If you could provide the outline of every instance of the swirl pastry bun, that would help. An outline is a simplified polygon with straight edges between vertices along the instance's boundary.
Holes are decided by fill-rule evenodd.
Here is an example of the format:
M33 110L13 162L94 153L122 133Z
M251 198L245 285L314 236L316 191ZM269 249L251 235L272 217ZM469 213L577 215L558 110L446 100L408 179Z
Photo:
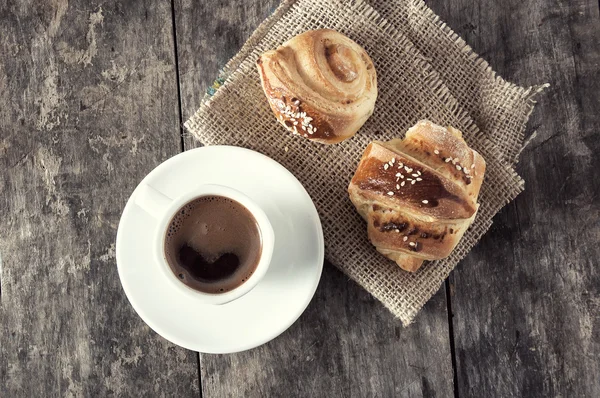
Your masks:
M404 140L396 139L386 142L373 142L367 146L348 189L351 200L368 225L368 237L379 252L396 262L400 267L408 271L416 271L424 260L436 260L449 256L474 219L478 208L477 198L485 174L485 161L477 152L468 147L462 136L461 132L451 127L442 127L427 121L421 121L408 131Z
M311 140L327 144L337 143L354 135L373 112L377 94L376 72L372 61L363 48L347 37L333 30L323 29L308 31L296 36L275 50L268 51L260 56L257 61L261 82L271 108L281 124L294 134L298 134Z

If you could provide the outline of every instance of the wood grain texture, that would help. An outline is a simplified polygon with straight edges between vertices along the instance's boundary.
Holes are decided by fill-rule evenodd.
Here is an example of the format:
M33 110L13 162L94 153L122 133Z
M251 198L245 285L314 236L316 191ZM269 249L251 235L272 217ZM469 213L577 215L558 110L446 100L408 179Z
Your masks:
M180 83L182 113L184 121L193 115L199 106L208 88L219 75L220 71L225 65L238 51L247 39L261 22L274 11L279 4L279 0L246 1L242 0L228 1L224 0L199 2L192 0L174 0L178 50L178 60ZM190 135L186 135L184 140L186 150L201 145Z
M451 397L453 392L451 356L449 346L445 293L443 288L427 303L415 324L406 329L377 300L331 265L326 264L318 290L307 310L294 325L275 340L253 350L225 356L201 355L203 397L383 397Z
M452 303L457 363L459 396L546 397L599 397L600 393L600 243L600 136L597 131L600 121L600 21L597 0L582 0L567 2L540 0L494 2L477 0L430 0L431 7L475 48L504 77L524 85L547 82L552 85L541 98L529 126L538 133L522 154L518 169L526 182L526 190L495 219L495 224L474 251L451 276L453 287Z
M58 0L51 2L1 2L0 9L0 217L1 294L0 317L0 397L101 396L193 396L199 393L196 355L173 345L151 331L131 308L120 285L115 262L115 236L120 214L130 193L145 174L162 161L180 151L178 108L170 4L163 2L76 2Z
M200 355L203 397L239 396L250 397L288 396L351 397L445 397L453 395L452 369L445 295L445 289L441 290L424 309L414 325L406 329L382 305L331 265L326 263L324 273L315 297L307 310L293 326L272 342L251 351L230 355ZM206 89L218 74L219 69L234 55L254 29L277 5L279 1L223 1L209 8L191 1L175 1L182 113L185 120L195 112ZM185 140L186 149L199 145L190 137Z

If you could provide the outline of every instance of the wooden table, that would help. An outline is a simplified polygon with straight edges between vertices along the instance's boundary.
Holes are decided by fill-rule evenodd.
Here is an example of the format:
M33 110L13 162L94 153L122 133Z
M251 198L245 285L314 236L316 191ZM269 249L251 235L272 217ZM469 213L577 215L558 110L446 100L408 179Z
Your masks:
M126 199L143 176L164 160L197 144L183 134L182 122L192 114L210 82L258 24L273 10L278 0L101 2L56 0L49 2L3 2L0 6L0 240L1 271L0 342L0 397L84 396L323 397L600 397L600 180L600 22L598 1L516 0L428 0L428 4L507 79L525 85L550 82L529 124L528 133L537 133L523 152L517 169L527 182L526 191L497 216L493 227L407 329L381 305L331 265L326 265L320 287L305 314L284 334L260 348L233 355L200 355L173 345L150 330L131 308L119 283L115 261L115 233Z

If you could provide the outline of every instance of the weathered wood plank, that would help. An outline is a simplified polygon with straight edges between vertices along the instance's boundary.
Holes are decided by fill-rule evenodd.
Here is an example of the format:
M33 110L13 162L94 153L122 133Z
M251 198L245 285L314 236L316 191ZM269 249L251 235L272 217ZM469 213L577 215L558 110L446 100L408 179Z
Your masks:
M600 157L600 137L596 131L600 123L600 20L597 0L562 2L540 0L495 2L478 0L430 0L430 5L506 78L524 84L551 82L551 87L542 97L530 125L538 134L523 152L518 170L526 180L526 190L495 219L495 225L469 257L452 275L453 290L452 303L458 371L459 396L588 397L600 396L600 239Z
M407 396L414 397L452 396L453 392L452 373L445 294L444 288L426 306L414 325L406 329L383 306L332 266L326 263L322 280L315 297L306 312L290 329L272 342L251 351L225 356L201 355L201 378L204 397L234 396L254 397L277 396L377 397ZM205 91L217 75L218 71L237 51L256 26L279 4L276 0L252 2L222 2L209 8L188 0L175 1L182 104L184 119L192 115ZM187 148L199 145L188 138L185 143Z
M239 396L244 397L417 397L453 396L452 370L448 336L445 293L442 288L425 307L414 325L405 329L378 301L331 265L326 264L321 283L313 300L306 311L294 325L275 340L254 350L227 356L201 355L203 397Z
M175 13L178 47L178 55L182 111L184 121L188 119L197 109L208 88L219 75L220 71L225 65L238 51L259 24L276 9L281 0L271 0L249 1L239 0L231 1L199 2L191 0L175 0ZM186 135L184 140L186 149L193 148L200 145L193 137Z
M120 285L115 262L115 234L123 206L138 181L161 161L180 151L178 106L170 4L158 1L132 2L55 2L2 2L0 6L0 220L1 291L0 320L0 397L91 396L189 396L199 394L196 355L169 343L151 331L133 311Z

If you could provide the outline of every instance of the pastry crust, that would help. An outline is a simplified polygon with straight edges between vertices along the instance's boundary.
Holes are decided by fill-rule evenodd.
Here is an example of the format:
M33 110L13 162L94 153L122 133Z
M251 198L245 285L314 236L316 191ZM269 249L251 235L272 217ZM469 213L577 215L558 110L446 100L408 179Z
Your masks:
M377 94L377 82L375 68L372 61L362 47L347 37L333 30L323 29L308 31L293 38L275 50L269 51L261 55L257 62L262 86L272 110L280 123L293 133L315 141L327 144L337 143L354 135L373 112Z
M408 131L404 140L396 139L386 142L375 141L368 145L348 188L351 201L368 224L368 236L379 252L396 262L400 267L408 271L416 271L424 260L434 260L448 257L474 219L478 208L477 199L485 171L485 161L477 152L468 147L461 132L451 127L442 127L427 121L420 121Z

